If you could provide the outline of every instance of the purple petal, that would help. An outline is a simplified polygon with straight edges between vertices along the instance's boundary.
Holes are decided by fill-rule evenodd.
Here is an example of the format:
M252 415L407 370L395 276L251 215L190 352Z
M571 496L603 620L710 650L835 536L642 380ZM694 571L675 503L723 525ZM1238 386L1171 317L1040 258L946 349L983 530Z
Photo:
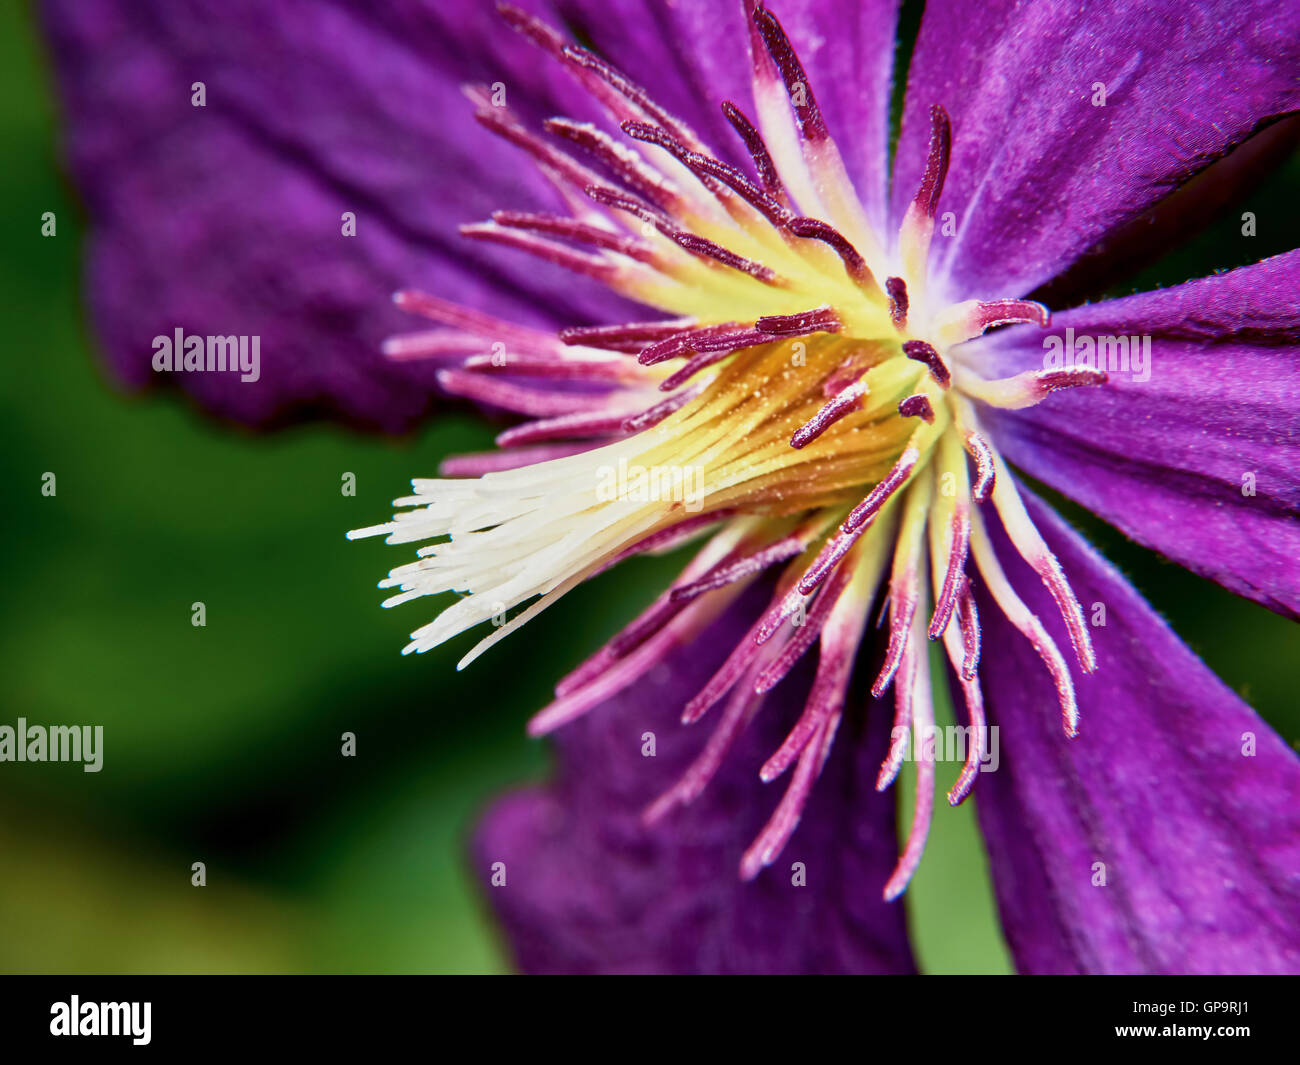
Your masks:
M474 840L473 860L523 970L534 972L910 972L915 969L906 937L903 907L884 903L879 894L896 858L894 797L875 793L873 784L889 733L882 719L864 741L861 720L845 722L795 834L774 865L746 884L738 878L739 859L780 798L781 783L765 787L757 776L761 763L776 749L799 713L809 680L807 671L777 687L699 800L647 830L640 821L643 809L676 781L708 736L710 718L690 727L679 724L682 705L703 685L752 615L743 605L686 648L676 652L641 681L557 733L558 769L556 784L506 796L488 812ZM496 862L505 863L506 885L488 886ZM641 755L646 731L656 735L656 757ZM806 869L806 886L794 886L794 862Z
M971 346L973 364L999 375L1043 366L1044 337L1072 328L1076 337L1150 335L1150 363L1143 373L1116 371L1103 387L1071 390L1022 411L988 411L986 417L1007 457L1031 474L1107 519L1133 538L1189 568L1286 615L1300 618L1300 327L1300 251L1177 287L1083 307L1058 316L1049 331L1021 329L995 334Z
M556 198L520 152L478 126L459 86L465 81L505 84L508 104L530 120L561 111L585 116L583 99L563 73L497 18L491 4L391 8L387 5L235 2L80 3L52 0L43 8L67 117L69 163L89 211L88 284L92 318L115 371L134 388L160 376L151 371L152 337L173 333L261 336L261 379L254 384L220 373L169 376L218 415L256 424L320 410L393 431L410 426L428 406L435 370L424 364L393 365L378 353L382 338L417 326L388 303L396 287L417 286L528 323L549 325L624 315L628 306L593 285L574 285L569 274L516 253L485 250L459 238L455 227L502 207L556 207ZM191 106L191 84L205 82L207 107ZM356 237L341 235L344 211L356 213Z
M985 595L981 603L986 653L981 671L991 724L1000 729L1000 767L977 781L975 793L1007 941L1022 972L1272 972L1300 970L1300 759L1177 638L1127 582L1042 502L1027 496L1030 513L1056 554L1089 616L1104 605L1105 625L1091 630L1099 661L1097 673L1076 681L1081 719L1081 735L1071 742L1061 734L1053 687L1029 643L1005 621ZM1024 600L1063 642L1054 607L1038 580L1001 539L998 551Z
M956 235L944 239L940 225L933 251L936 275L947 278L953 299L1023 296L1062 272L1111 231L1129 223L1268 120L1300 108L1300 8L1264 0L1217 0L1192 6L1107 0L1088 4L999 0L973 6L958 0L928 2L911 66L892 196L895 216L900 218L918 183L926 155L931 105L942 105L952 117L952 159L939 211L955 213ZM1097 106L1099 84L1105 86L1104 106Z

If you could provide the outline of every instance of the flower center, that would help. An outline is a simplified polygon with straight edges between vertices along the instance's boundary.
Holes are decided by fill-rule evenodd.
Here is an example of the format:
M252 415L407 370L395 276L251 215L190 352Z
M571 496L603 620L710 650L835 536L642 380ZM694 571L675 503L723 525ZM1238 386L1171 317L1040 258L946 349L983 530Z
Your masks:
M948 801L963 801L983 760L984 714L978 676L980 629L971 586L974 579L1033 644L1056 682L1066 734L1078 731L1073 687L1066 660L1001 572L981 511L989 509L1056 599L1083 671L1096 666L1081 610L979 422L978 405L1026 406L1059 388L1105 382L1098 370L1040 371L989 381L961 345L997 325L1049 322L1046 307L1024 299L949 302L930 276L929 251L948 165L951 134L947 113L933 106L929 155L920 186L893 240L882 240L862 208L799 60L775 16L759 5L749 11L757 124L731 101L721 107L752 162L752 176L709 153L694 132L606 62L522 11L503 5L503 18L571 73L611 117L617 135L593 124L553 117L542 134L527 129L481 86L466 89L480 122L530 155L569 206L567 215L503 210L460 231L559 264L652 308L662 317L542 333L412 290L397 294L397 304L444 327L387 342L390 357L455 359L439 376L447 391L531 418L498 437L502 452L449 460L442 479L418 480L393 521L352 535L386 533L390 543L435 540L380 585L398 589L385 606L452 590L463 597L413 634L406 651L424 651L489 618L497 627L461 661L462 667L585 579L635 553L664 549L712 530L712 536L674 585L610 643L557 686L557 698L530 725L538 735L572 720L629 684L723 611L746 587L776 569L772 603L682 715L691 723L722 702L714 733L685 777L646 812L652 820L697 797L769 692L816 643L820 660L804 712L760 773L764 782L791 773L785 796L741 863L746 878L770 864L791 836L844 713L848 680L873 602L888 596L889 645L873 696L895 691L894 738L877 786L889 787L914 741L918 772L912 830L885 896L901 894L919 861L930 819L935 774L928 641L942 641L963 693L971 742Z

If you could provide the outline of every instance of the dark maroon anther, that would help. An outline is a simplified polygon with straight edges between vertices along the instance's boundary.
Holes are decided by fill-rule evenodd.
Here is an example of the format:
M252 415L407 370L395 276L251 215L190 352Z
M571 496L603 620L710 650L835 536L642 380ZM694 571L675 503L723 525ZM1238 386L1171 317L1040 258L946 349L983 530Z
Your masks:
M894 493L907 482L919 458L917 450L909 446L890 471L850 513L835 536L828 540L812 563L801 577L796 587L799 594L808 595L812 593L838 565L856 541L870 526L881 509Z
M983 503L989 499L995 485L996 469L992 450L988 443L976 432L966 432L964 442L966 449L976 464L976 476L971 495L977 503Z
M909 340L902 343L902 349L907 357L922 363L927 366L934 380L942 387L948 387L951 376L950 371L934 347L925 341L915 340Z
M935 414L929 397L923 393L919 393L907 397L898 403L898 411L902 417L918 417L928 424L934 424Z
M692 146L698 142L682 122L654 101L645 90L597 56L586 49L568 45L564 50L564 58L584 69L592 72L626 99L636 108L648 116L678 139Z
M705 238L677 228L671 220L634 195L602 185L592 185L585 189L587 195L597 203L633 214L637 218L653 226L661 233L695 256L711 260L745 273L765 283L777 283L777 275L771 268L738 255Z
M828 140L828 134L808 78L788 38L776 17L760 4L754 10L754 22L783 80L802 134L810 143Z
M691 150L673 138L664 130L642 122L626 121L620 127L634 139L658 146L668 151L701 179L709 189L717 195L720 183L730 188L776 227L782 228L791 217L790 212L780 203L755 185L737 169L716 159Z
M776 272L772 268L734 253L707 239L685 231L677 230L668 235L682 248L698 257L711 259L723 265L737 270L766 283L774 283L778 280Z
M696 345L706 339L715 335L745 331L748 327L738 322L726 322L712 325L678 331L642 351L637 360L644 365L652 365L670 358L700 350Z
M659 387L661 391L672 391L702 370L720 361L737 350L772 342L774 338L769 334L752 330L694 339L687 348L696 352L684 365L661 383Z
M668 236L675 232L671 219L631 193L597 183L585 187L584 191L592 200L604 206L628 212L638 219L651 225L662 234Z
M840 257L850 278L860 284L866 284L874 279L863 258L851 242L832 226L821 220L808 217L798 217L787 223L788 230L798 237L822 241L832 247Z
M859 407L861 400L867 389L866 380L858 380L850 384L842 390L791 436L790 446L795 449L801 449L819 437L833 424Z
M643 198L664 210L675 210L680 197L656 174L646 168L632 152L589 123L581 123L562 118L551 118L544 123L544 128L578 146L605 165L617 178Z
M760 318L755 322L755 327L758 331L775 335L798 336L819 332L836 332L842 328L842 323L831 306L823 306L802 312L786 315L773 315Z
M908 481L919 459L919 453L916 448L909 446L886 475L850 513L840 528L846 532L856 532L864 530L871 522L891 496Z
M905 281L899 277L888 277L885 282L885 289L889 299L891 321L898 329L906 326L909 307L909 299L907 287Z
M788 204L788 196L764 141L761 135L744 113L732 101L724 101L721 106L725 116L741 138L753 161L763 187L770 197L784 206Z
M568 327L560 330L557 337L566 345L579 345L616 350L622 350L627 345L658 341L670 336L674 336L694 326L697 322L691 318L681 318L662 321L594 326Z
M500 210L493 213L492 218L500 227L528 230L569 239L618 253L648 264L657 263L661 258L654 249L635 238L552 214Z
M934 217L945 180L950 158L951 128L949 117L942 106L933 105L930 114L932 128L927 163L915 200L927 216Z

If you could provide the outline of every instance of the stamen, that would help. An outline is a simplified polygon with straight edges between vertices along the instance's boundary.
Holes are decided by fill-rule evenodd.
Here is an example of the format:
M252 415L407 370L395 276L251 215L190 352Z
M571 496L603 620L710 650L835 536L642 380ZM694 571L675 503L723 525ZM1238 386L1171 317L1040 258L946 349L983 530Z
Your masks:
M966 450L976 464L976 479L972 491L972 498L979 503L983 503L989 498L995 485L996 478L994 456L989 444L976 432L968 431L964 433L963 440Z
M842 323L833 309L828 304L814 309L787 315L773 315L760 318L755 322L755 329L761 332L782 336L801 336L819 332L838 332L842 327Z
M599 57L585 49L568 45L564 50L565 57L581 67L594 73L613 88L636 108L693 150L700 151L703 147L699 139L684 121L676 117L655 102L648 93ZM621 120L638 119L638 115L623 115Z
M509 211L494 211L492 217L494 223L504 228L531 230L573 240L624 255L652 266L660 265L662 260L655 248L636 238L552 214ZM475 227L459 227L462 233L482 225Z
M704 369L726 358L737 350L752 346L770 343L773 338L768 334L756 331L743 331L723 334L696 340L693 345L698 352L678 370L664 380L659 386L662 391L672 391Z
M957 603L964 579L964 568L969 546L970 527L969 508L959 500L953 512L950 527L950 543L943 581L928 630L930 640L936 640L944 633Z
M828 721L802 754L788 789L765 827L742 857L740 871L742 879L751 880L765 867L773 862L796 828L834 731L833 722Z
M746 683L737 689L729 700L722 716L702 751L673 786L646 809L642 816L643 824L654 825L675 807L688 805L697 798L716 774L736 738L754 717L763 703L762 697L755 697Z
M949 163L951 144L951 123L943 106L933 105L930 112L932 131L926 166L914 203L927 217L934 218L945 181Z
M815 416L794 432L790 439L790 447L797 449L802 449L825 432L835 422L860 408L863 397L868 394L869 388L866 379L862 377L847 386L819 410Z
M914 570L909 568L890 580L890 635L882 668L871 688L872 697L881 699L900 668L912 628L912 620L918 604L918 595Z
M902 603L896 612L893 604L896 600L891 591L891 635L885 667L872 690L873 697L881 699L889 683L885 678L886 670L890 679L899 673L899 681L895 689L895 712L891 729L891 743L877 777L876 790L883 793L896 780L910 744L916 660L916 654L912 638L912 626L920 590L913 570L904 574L898 583L903 586Z
M562 118L550 118L543 124L545 129L572 142L598 159L626 185L645 199L666 211L677 212L682 208L683 198L661 174L651 168L636 154L590 123L582 123Z
M696 325L695 318L684 317L661 321L612 325L573 327L561 329L558 334L560 340L567 345L582 345L602 348L612 345L623 345L644 341L656 341L669 336L673 336Z
M448 301L416 289L404 289L393 294L393 302L401 310L427 318L480 337L487 341L498 341L522 350L538 352L549 352L555 350L554 338L549 334L500 319L477 310Z
M1062 725L1066 736L1073 739L1078 733L1078 710L1072 681L1064 658L1037 616L1031 612L1013 589L1003 570L985 530L979 511L972 513L971 549L986 586L1005 616L1029 641L1046 666L1056 688L1061 709Z
M462 236L498 244L527 252L543 260L592 278L610 287L616 287L625 271L613 262L573 250L569 247L522 232L498 226L492 223L464 224L458 228Z
M934 424L935 414L929 396L923 393L919 393L907 397L898 404L898 411L902 417L918 417L928 424Z
M723 334L747 331L742 323L733 321L714 324L676 332L646 348L639 354L638 361L643 365L649 366L671 358L693 353L699 350L696 345L708 338Z
M896 899L905 889L920 862L924 850L933 810L933 793L935 781L935 765L933 745L933 711L930 688L928 656L919 635L909 641L909 656L915 660L909 671L910 729L917 738L919 749L916 753L916 783L912 823L906 844L895 869L885 886L883 896L887 902Z
M481 351L487 342L481 336L444 329L397 335L387 338L381 344L381 351L386 357L396 360L433 359L444 357L463 357Z
M766 784L784 773L828 720L842 712L847 686L862 635L869 599L849 588L838 600L821 634L818 666L803 712L776 752L767 759L760 771L760 779ZM852 581L860 588L868 588L873 595L880 564L868 564L859 572L856 566Z
M763 694L773 689L785 677L818 637L830 613L851 579L851 566L841 568L821 591L792 636L777 655L763 670L755 681L754 690L756 694Z
M596 202L625 211L652 225L663 235L698 257L711 259L768 283L777 282L777 275L771 268L738 255L705 238L678 228L667 218L630 194L606 186L592 185L584 190Z
M798 237L818 240L829 245L840 256L849 277L861 286L874 285L874 279L863 257L848 239L831 225L818 219L809 217L799 217L791 220L786 224L789 231Z
M905 275L918 285L922 284L927 274L928 254L934 227L934 219L948 168L951 143L951 125L946 111L938 105L931 107L931 136L927 162L916 196L905 214L899 233L899 251Z
M699 580L692 583L673 587L669 597L674 601L687 602L707 592L760 572L775 564L788 560L802 553L807 547L806 538L792 534L754 553L720 564Z
M1014 485L1003 469L991 498L1009 539L1022 558L1037 572L1056 604L1069 635L1075 655L1084 673L1093 673L1096 668L1096 658L1083 612L1056 558L1033 523ZM1001 460L995 456L995 462L1001 467Z
M1106 371L1085 366L1075 366L1070 368L1027 371L1008 378L985 381L964 370L959 384L964 392L988 404L1004 409L1021 409L1035 405L1054 392L1073 387L1099 386L1107 383L1108 375Z
M828 132L804 70L788 38L776 17L760 4L753 13L754 22L783 81L802 134L810 143L828 139Z
M734 211L734 201L721 193L719 182L731 189L768 220L774 227L781 228L792 215L783 205L755 186L739 170L708 155L692 151L663 129L638 122L624 122L621 127L627 134L637 140L663 148L694 173L734 216L743 221L744 216Z
M885 283L885 288L889 298L891 322L900 330L906 328L909 305L909 301L906 283L901 277L888 277Z
M987 730L982 694L978 684L963 677L961 682L968 718L968 744L962 769L947 796L949 805L955 807L961 804L968 796L978 775L984 755ZM961 648L954 642L949 645L950 659L956 659ZM945 637L945 642L949 643L950 637Z
M582 380L592 382L616 382L640 384L646 381L646 371L631 361L560 353L549 355L520 354L509 353L481 353L466 358L461 365L464 370L485 373L502 373L554 379Z
M477 373L454 369L438 371L437 381L444 390L451 394L533 417L544 418L588 412L597 413L607 410L607 398L602 394L560 393L526 388Z
M1050 321L1050 312L1046 306L1035 301L1012 299L1001 299L989 301L972 300L950 306L936 317L935 331L944 343L950 346L978 337L990 328L1009 324L1026 323L1046 327Z
M638 433L657 424L698 396L703 386L697 386L690 389L683 390L657 403L643 411L625 418L621 426L622 431L629 433Z
M503 108L478 109L473 116L480 124L533 157L541 167L549 169L575 188L581 190L602 180L598 174L532 133L511 118Z
M789 197L761 135L745 114L732 101L724 101L721 106L725 116L741 138L752 159L765 191L773 200L785 207L789 205Z
M505 430L495 438L495 443L503 448L552 440L579 437L603 436L622 432L623 417L617 414L610 414L605 410L570 414L528 422Z
M960 672L963 680L971 680L975 677L980 656L981 644L981 633L978 613L968 577L963 574L962 587L958 599L957 614L964 651L964 656Z
M926 365L936 383L947 389L951 379L950 371L936 350L927 342L919 340L907 340L901 345L904 353L907 357Z
M810 595L847 553L859 537L869 528L879 511L898 489L906 483L919 459L920 453L916 447L909 446L888 473L849 514L835 537L828 541L799 582L798 589L804 595Z

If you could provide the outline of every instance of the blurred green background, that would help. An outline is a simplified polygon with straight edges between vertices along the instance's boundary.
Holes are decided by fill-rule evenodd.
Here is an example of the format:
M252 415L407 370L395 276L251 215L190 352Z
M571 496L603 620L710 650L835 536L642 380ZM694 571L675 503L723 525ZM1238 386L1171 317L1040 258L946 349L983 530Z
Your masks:
M491 794L546 773L546 747L524 736L524 719L547 699L552 681L629 617L681 566L678 559L644 560L572 593L516 644L511 686L503 691L492 668L453 671L471 636L415 660L398 657L412 618L379 610L375 581L395 560L381 543L346 544L342 531L381 519L411 474L432 471L446 453L488 447L492 431L469 416L446 416L410 440L381 441L318 425L258 438L206 422L175 395L124 396L104 377L80 308L79 209L57 166L55 108L31 14L16 4L0 6L0 129L6 154L0 185L7 234L0 257L6 348L0 371L4 594L0 602L0 723L100 723L106 731L104 771L86 775L77 765L0 763L0 972L508 971L509 959L465 870L465 834ZM1116 533L1066 507L1223 677L1293 742L1300 733L1294 694L1294 627L1127 544ZM929 972L1008 972L971 805L938 813L925 860L906 898L921 961ZM1290 233L1261 221L1259 243L1222 263L1222 248L1243 245L1231 217L1143 281L1167 283L1299 244L1291 209ZM1256 193L1281 218L1296 165ZM358 734L358 758L339 757L342 732ZM57 212L58 237L40 237L41 212ZM206 862L208 887L190 886L192 862ZM191 626L192 602L206 603L207 627ZM340 476L356 473L357 496L341 496ZM45 471L57 474L57 496L40 494Z

